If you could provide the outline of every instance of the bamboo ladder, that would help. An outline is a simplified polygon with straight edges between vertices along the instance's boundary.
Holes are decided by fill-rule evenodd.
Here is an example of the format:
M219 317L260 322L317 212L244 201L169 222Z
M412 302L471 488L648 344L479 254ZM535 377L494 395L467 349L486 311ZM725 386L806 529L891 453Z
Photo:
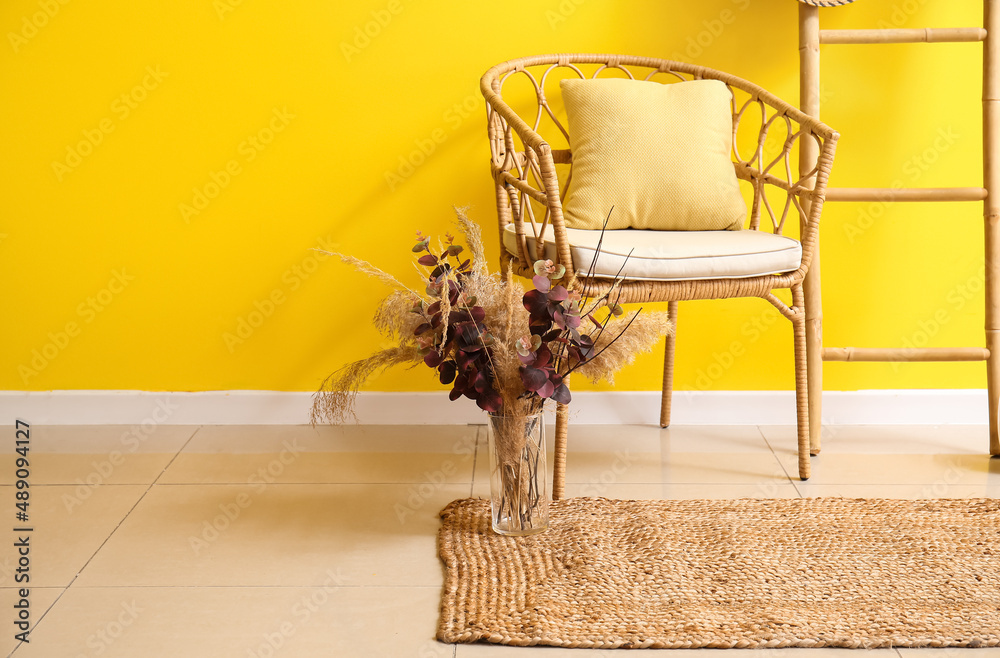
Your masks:
M807 351L810 452L815 455L821 450L822 361L865 362L931 362L986 361L991 455L1000 455L1000 435L998 431L998 407L1000 403L1000 264L997 251L1000 246L1000 85L1000 7L997 0L984 0L984 28L908 29L820 29L818 7L804 4L799 5L800 105L803 112L815 117L820 116L819 45L824 44L861 44L983 42L983 143L984 181L982 187L926 188L897 189L889 188L827 188L826 201L860 202L869 201L909 202L938 202L983 201L985 226L985 313L986 347L928 348L823 348L819 250L814 253L811 267L804 281ZM804 141L801 147L801 167L811 158L815 161L814 145Z

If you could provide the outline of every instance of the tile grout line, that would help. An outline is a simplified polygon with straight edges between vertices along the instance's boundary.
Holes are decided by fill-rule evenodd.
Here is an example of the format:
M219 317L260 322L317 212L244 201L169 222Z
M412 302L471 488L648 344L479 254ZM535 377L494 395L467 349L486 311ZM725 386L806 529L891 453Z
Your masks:
M81 572L85 569L97 554L117 531L124 522L141 502L166 471L202 428L204 426L199 426L178 450L168 463L151 483L147 487L147 488L111 531L106 538L74 576L70 583L66 587L67 590L71 587L78 577Z
M120 527L173 462L200 430L204 427L200 424L188 438L158 475L116 525L100 545L77 572L56 598L31 628L30 633L34 633L39 624L41 624L49 613L78 578L80 574ZM8 658L14 655L24 643L20 643L8 654Z
M760 425L756 425L755 427L768 448L791 485L796 492L799 498L804 498L804 497L795 482L795 479L791 477L780 458L778 456L770 442L768 440Z

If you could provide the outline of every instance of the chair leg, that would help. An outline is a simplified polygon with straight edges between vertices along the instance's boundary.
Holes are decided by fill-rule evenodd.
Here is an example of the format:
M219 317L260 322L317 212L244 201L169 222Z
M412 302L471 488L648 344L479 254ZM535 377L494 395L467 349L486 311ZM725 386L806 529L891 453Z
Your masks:
M562 500L565 496L566 449L568 430L568 406L558 403L556 414L556 431L554 453L554 470L552 496L553 500Z
M660 423L661 429L670 426L673 382L674 358L676 335L678 302L674 301L668 303L668 315L674 326L674 332L665 337L665 352L663 376Z
M553 461L553 477L552 500L560 500L565 498L565 480L568 427L568 406L563 404L557 404L556 413L556 430ZM568 381L563 380L568 386Z
M819 455L821 448L821 420L823 384L822 331L822 304L820 282L819 251L817 246L809 272L803 283L805 311L804 317L806 336L810 449L810 455Z
M793 303L795 314L792 319L794 335L797 429L799 475L801 480L806 480L811 476L808 388L808 378L806 334L805 325L804 299L801 284L792 287Z

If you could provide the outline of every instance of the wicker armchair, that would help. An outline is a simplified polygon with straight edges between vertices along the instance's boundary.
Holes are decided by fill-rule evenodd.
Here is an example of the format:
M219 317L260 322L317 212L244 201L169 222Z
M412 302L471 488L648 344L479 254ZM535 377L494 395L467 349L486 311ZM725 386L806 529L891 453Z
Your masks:
M531 277L533 261L554 255L566 268L564 284L593 297L607 291L613 280L607 276L585 276L590 263L574 262L572 233L578 240L580 232L565 227L562 205L572 179L572 155L564 122L558 118L558 77L626 77L667 83L695 79L715 79L724 82L733 93L734 165L737 177L752 186L753 194L747 229L761 232L761 219L766 216L770 233L781 235L790 216L798 219L801 256L797 269L776 273L764 271L736 277L656 280L627 278L620 284L621 302L668 302L669 316L676 318L678 300L759 297L771 303L794 324L799 477L806 480L810 476L804 304L802 284L817 245L819 221L838 136L835 131L755 85L731 75L691 64L643 57L589 54L555 54L514 59L491 68L481 79L481 90L487 102L487 119L500 232L501 267ZM561 404L557 410L553 497L564 497L568 410ZM675 338L667 337L660 426L669 426ZM790 307L773 294L776 289L791 289L792 303ZM510 90L505 100L504 87L516 79L522 86L521 94ZM797 168L791 163L796 154L805 164ZM741 137L740 128L752 131L750 138ZM511 106L528 107L519 114Z

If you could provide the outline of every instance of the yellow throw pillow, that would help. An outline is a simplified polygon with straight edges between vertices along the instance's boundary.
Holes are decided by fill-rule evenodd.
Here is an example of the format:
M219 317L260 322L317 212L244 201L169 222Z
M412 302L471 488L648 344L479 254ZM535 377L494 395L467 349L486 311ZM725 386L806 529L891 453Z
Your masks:
M731 91L719 80L697 80L670 84L622 79L572 79L559 82L567 112L573 172L571 186L563 211L568 228L599 229L613 206L607 229L702 230L741 230L747 211L731 159L732 137Z

